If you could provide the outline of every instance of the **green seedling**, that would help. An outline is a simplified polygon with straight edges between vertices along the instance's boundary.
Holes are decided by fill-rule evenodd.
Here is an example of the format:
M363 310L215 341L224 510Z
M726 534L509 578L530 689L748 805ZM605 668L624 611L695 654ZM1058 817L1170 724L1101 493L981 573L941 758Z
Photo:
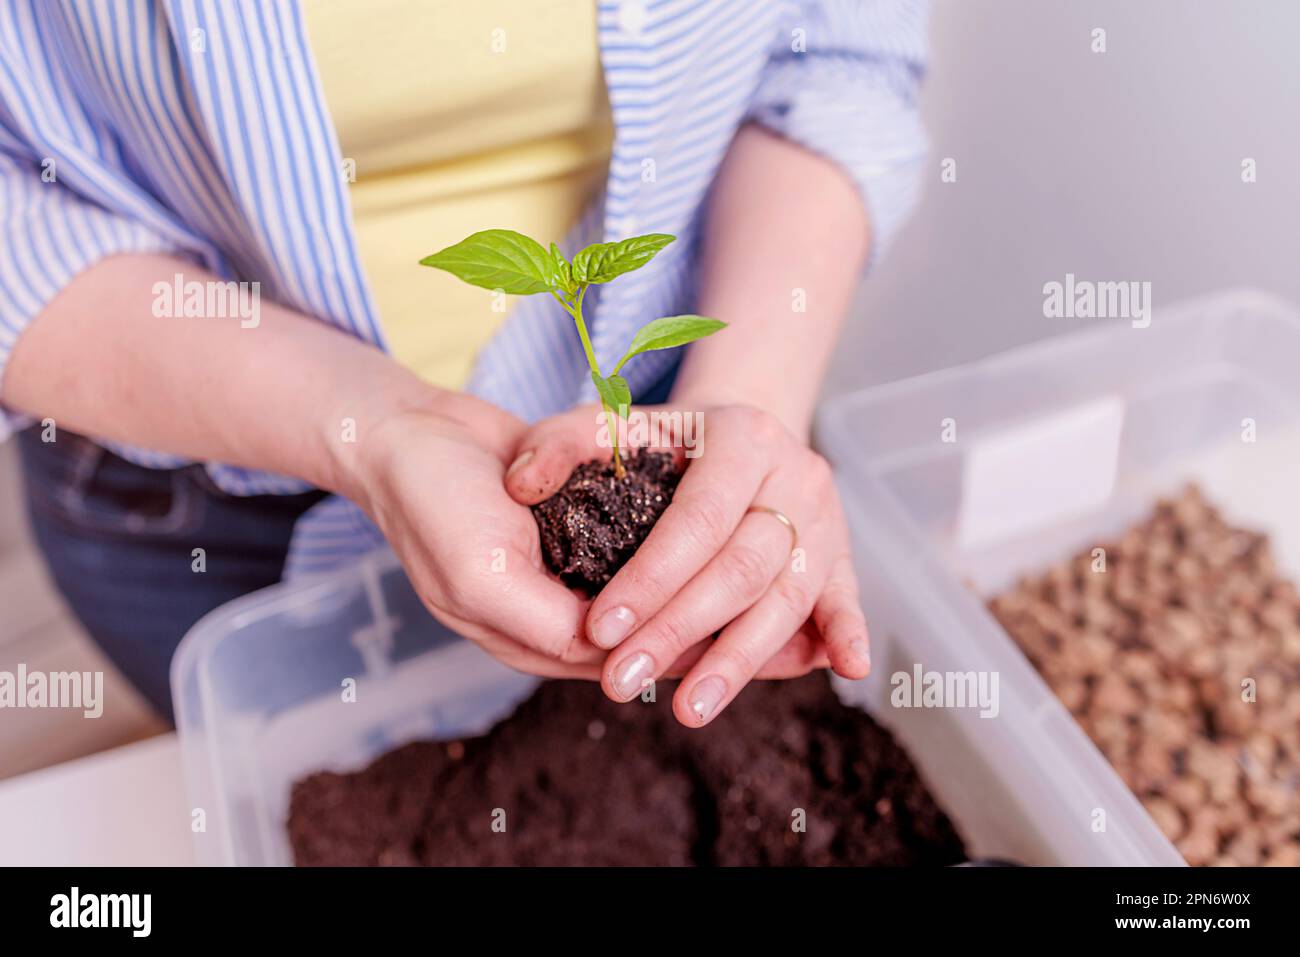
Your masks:
M473 285L511 295L551 294L573 318L610 431L616 477L623 479L625 472L620 451L616 416L627 418L632 399L626 380L618 373L631 358L644 352L677 347L715 333L727 324L718 320L691 314L659 318L642 326L609 376L603 376L594 353L582 312L584 295L591 285L607 283L621 275L639 269L676 238L667 234L649 234L615 242L591 244L578 252L570 263L553 242L548 249L533 239L512 230L492 229L474 233L464 240L420 260L420 264L442 269Z

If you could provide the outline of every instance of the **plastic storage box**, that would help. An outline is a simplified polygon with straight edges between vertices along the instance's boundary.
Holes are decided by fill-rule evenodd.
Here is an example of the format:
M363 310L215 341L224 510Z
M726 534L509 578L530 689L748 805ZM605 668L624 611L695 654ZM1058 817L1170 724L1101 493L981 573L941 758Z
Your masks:
M292 782L316 770L356 770L393 747L420 738L454 738L483 733L534 689L537 679L518 674L438 625L424 609L392 555L379 552L356 568L307 585L276 585L232 602L202 618L184 639L172 665L172 683L188 793L194 808L203 810L204 829L194 835L200 865L286 865L292 863L285 825ZM990 791L1001 786L1002 768L981 763L985 757L957 746L951 727L964 717L949 714L937 724L925 719L909 737L914 758L929 772L931 790L950 809L968 786ZM1026 845L1013 839L1022 825L1017 815L1039 813L1010 801L981 817L953 816L958 829L980 856L1014 856ZM842 698L878 707L870 682L838 684ZM1027 861L1052 864L1062 858L1046 852Z
M1033 863L1177 865L1182 859L983 604L1022 575L1103 542L1149 512L1155 500L1195 480L1230 519L1269 534L1281 568L1300 579L1300 313L1263 294L1241 291L1156 310L1146 329L1118 319L977 363L849 395L824 405L818 420L819 444L835 465L855 536L855 553L873 640L875 672L861 692L880 720L900 733L950 812L993 850ZM931 669L998 673L1001 705L996 719L971 719L969 712L896 710L886 702L888 676L919 664Z

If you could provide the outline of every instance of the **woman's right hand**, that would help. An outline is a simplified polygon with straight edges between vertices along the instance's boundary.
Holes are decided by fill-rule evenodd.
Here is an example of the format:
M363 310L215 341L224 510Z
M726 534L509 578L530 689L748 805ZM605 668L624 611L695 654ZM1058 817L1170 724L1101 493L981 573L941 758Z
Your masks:
M472 396L431 390L428 403L384 414L364 435L360 430L349 456L349 478L341 490L366 510L392 545L424 603L441 623L476 642L500 661L519 670L545 676L597 679L605 653L586 641L583 625L587 603L549 575L543 565L537 527L529 508L512 500L504 488L504 475L525 425L516 417Z

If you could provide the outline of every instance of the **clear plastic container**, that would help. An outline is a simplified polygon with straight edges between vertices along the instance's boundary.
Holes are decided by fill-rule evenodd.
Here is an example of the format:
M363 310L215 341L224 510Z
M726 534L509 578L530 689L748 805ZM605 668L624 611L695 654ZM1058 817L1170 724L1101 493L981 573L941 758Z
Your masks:
M286 865L292 863L285 825L292 782L316 770L356 770L393 747L420 738L455 738L483 733L532 691L537 681L503 667L473 645L442 629L425 611L391 555L379 553L357 568L308 585L277 585L229 603L200 620L183 641L172 665L172 682L188 792L193 808L203 810L204 830L194 833L198 862L207 865ZM928 783L976 854L1054 864L1061 858L1020 839L1024 812L1032 819L1036 809L1020 807L1005 788L1000 766L961 745L961 723L950 715L931 713L901 724L914 759L927 771ZM838 682L843 699L881 710L874 684ZM355 679L355 701L345 701L346 680ZM985 796L982 804L965 799L968 787Z
M516 673L443 628L427 614L391 553L378 553L356 568L310 584L273 586L227 604L202 619L183 640L172 665L172 681L188 794L194 808L203 810L204 829L194 835L200 865L289 865L292 861L285 825L292 782L316 770L356 770L390 749L412 740L455 738L483 733L513 710L534 688L538 680ZM991 795L1002 786L998 769L958 745L951 720L930 715L908 734L914 759L930 773L928 783L947 809L972 784ZM954 824L980 856L1018 857L1020 824L1010 795L967 819L954 814ZM843 700L879 708L870 683L836 683ZM345 701L346 680L355 679L355 701ZM950 787L943 782L954 774L960 783ZM1055 862L1050 854L1033 862Z
M835 465L855 538L855 554L873 638L874 674L858 690L881 722L895 729L916 756L941 802L992 850L1035 864L1181 864L1180 856L983 604L1023 575L1100 543L1148 513L1156 500L1195 480L1230 520L1269 533L1280 567L1300 579L1300 313L1263 293L1233 292L1156 310L1147 329L1119 320L1093 322L1088 329L972 364L837 398L823 407L818 418L818 443ZM888 699L890 676L920 663L926 670L983 671L999 675L1000 709L996 718L984 719L969 710L891 708Z

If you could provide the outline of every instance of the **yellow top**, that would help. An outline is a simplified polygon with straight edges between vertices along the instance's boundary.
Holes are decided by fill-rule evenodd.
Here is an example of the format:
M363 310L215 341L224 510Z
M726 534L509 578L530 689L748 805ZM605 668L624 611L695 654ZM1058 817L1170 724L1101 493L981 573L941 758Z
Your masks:
M462 386L478 351L502 323L510 305L443 272L418 265L418 259L484 228L513 228L545 243L562 239L606 177L614 130L600 65L593 0L365 0L312 0L304 5L312 48L349 174L354 226L364 267L394 356L430 381L451 388Z

